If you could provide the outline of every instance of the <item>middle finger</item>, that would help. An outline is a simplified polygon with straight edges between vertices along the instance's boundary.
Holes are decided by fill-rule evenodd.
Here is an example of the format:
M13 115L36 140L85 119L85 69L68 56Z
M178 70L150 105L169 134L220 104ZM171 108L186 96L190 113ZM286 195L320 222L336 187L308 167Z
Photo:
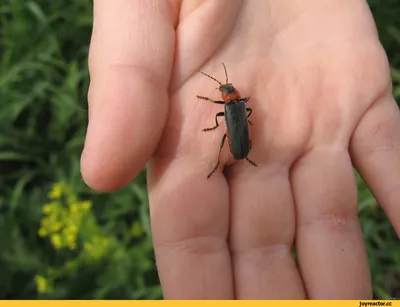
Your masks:
M300 276L291 252L295 231L295 225L294 208L288 172L288 167L273 163L265 165L260 165L259 169L254 169L252 165L247 166L247 171L231 174L229 182L230 188L231 210L230 242L233 266L236 299L305 299L305 293ZM240 163L248 163L244 161Z

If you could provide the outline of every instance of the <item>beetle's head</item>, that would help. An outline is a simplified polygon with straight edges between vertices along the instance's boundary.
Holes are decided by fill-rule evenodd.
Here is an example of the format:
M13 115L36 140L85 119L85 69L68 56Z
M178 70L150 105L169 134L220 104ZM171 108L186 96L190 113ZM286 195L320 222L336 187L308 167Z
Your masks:
M235 91L235 89L231 83L227 83L222 85L218 88L221 92L221 93L226 94L234 93Z
M213 77L203 72L201 72L201 73L217 82L220 86L217 88L221 93L222 99L226 102L228 102L234 99L240 99L240 93L236 90L232 84L233 83L229 83L228 78L227 71L224 63L222 63L224 68L226 79L226 80L225 84L223 84L219 81Z
M227 83L222 85L218 88L220 90L223 101L228 102L234 99L240 99L240 94L231 83Z

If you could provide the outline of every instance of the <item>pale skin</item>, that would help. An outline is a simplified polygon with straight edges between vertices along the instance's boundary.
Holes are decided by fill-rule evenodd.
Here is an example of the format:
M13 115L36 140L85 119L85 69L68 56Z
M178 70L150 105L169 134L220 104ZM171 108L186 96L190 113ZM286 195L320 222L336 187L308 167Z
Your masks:
M89 96L89 126L81 163L83 177L89 186L97 190L112 191L123 187L135 178L148 160L148 184L153 238L157 264L164 296L168 299L367 299L372 297L371 279L357 211L357 194L353 165L357 168L385 211L398 235L400 227L400 115L393 98L387 58L378 39L371 13L364 0L218 0L168 1L94 0L94 26L89 59L91 82ZM205 178L215 165L221 138L226 129L222 119L217 129L205 132L201 130L213 126L216 113L223 111L223 106L195 98L199 95L221 100L217 83L197 72L203 71L224 82L222 62L226 64L230 80L243 96L250 96L252 149L248 157L258 164L256 168L245 160L234 162L226 143L221 155L221 166L210 179ZM291 249L295 243L297 249L298 267L292 258Z

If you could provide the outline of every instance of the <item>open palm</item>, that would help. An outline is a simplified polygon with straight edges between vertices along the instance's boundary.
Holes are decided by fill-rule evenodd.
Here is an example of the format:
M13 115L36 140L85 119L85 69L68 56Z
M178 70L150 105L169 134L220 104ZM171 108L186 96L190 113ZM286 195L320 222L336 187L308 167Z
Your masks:
M143 2L96 0L95 19L90 55L91 87L89 95L90 118L82 165L83 176L91 187L107 191L118 189L133 179L151 157L148 173L151 219L157 264L165 298L223 298L227 299L282 298L370 298L372 292L367 260L357 213L357 192L353 169L354 164L383 206L396 230L400 233L400 210L396 203L400 178L400 121L398 109L391 95L391 83L386 56L381 46L367 5L362 0L286 1L153 1ZM234 161L226 143L221 153L221 165L211 178L206 178L217 162L219 147L226 128L221 116L218 129L202 132L215 124L215 115L224 110L223 105L195 98L199 95L221 100L218 83L198 72L203 71L224 83L225 76L221 61L226 64L229 80L244 97L252 96L247 105L252 108L250 132L252 147L249 158L258 164L256 168L245 160ZM292 257L292 245L296 246L298 267Z

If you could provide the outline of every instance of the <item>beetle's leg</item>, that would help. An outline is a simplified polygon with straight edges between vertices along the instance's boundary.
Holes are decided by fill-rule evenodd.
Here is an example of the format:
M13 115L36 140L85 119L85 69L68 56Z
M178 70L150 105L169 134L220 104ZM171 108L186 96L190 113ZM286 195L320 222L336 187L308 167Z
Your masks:
M225 140L227 136L226 132L222 137L220 147L218 155L218 160L216 165L212 171L211 171L207 177L208 180L218 168L218 167L220 163L220 156L222 149L224 145Z
M247 116L247 117L251 117L250 116L252 113L252 108L246 108L246 111L249 112Z
M252 161L247 157L246 156L246 160L251 164L256 167L258 167L258 165L254 162ZM250 151L252 147L252 142L253 141L249 140L249 147Z
M252 109L250 108L246 108L246 111L249 112L247 116L247 118L251 116L250 115L252 114ZM254 124L249 120L248 121L250 125L252 125Z
M225 104L225 102L223 101L215 101L207 97L197 95L196 97L200 99L202 99L210 101L214 103L221 104Z
M218 112L215 117L215 120L216 126L215 126L211 128L206 128L201 131L210 131L216 129L219 125L217 118L225 115L225 113L223 112Z
M247 96L249 97L244 97L239 100L241 100L245 102L246 103L250 100L251 96Z
M258 167L258 166L255 162L251 161L247 156L246 159L250 164L251 164L256 167Z

